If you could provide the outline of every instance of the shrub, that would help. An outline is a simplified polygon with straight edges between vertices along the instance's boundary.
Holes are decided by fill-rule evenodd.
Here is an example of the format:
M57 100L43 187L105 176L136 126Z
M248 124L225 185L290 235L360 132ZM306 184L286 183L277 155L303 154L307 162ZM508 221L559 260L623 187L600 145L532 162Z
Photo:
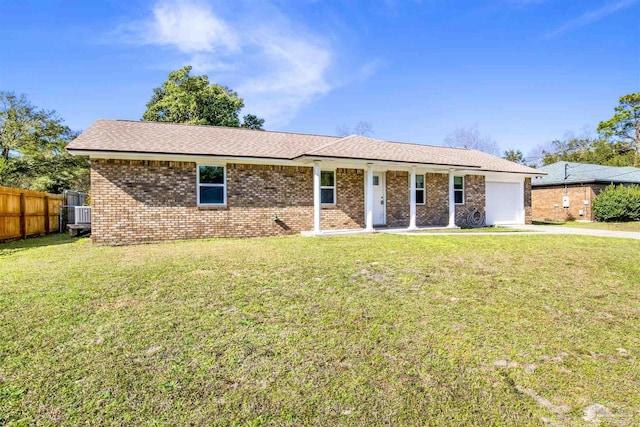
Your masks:
M640 186L636 185L625 186L621 185L616 186L612 184L602 191L593 201L593 212L597 221L612 222L640 221Z

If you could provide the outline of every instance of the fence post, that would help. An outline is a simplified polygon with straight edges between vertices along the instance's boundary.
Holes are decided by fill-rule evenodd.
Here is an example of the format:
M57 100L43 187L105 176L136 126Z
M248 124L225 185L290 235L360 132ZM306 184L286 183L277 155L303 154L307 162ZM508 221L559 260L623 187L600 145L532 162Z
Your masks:
M45 206L44 210L45 220L44 224L45 234L49 234L50 233L49 212L49 200L48 196L44 196L44 200Z
M21 239L26 239L26 206L25 195L24 193L20 193L20 231Z

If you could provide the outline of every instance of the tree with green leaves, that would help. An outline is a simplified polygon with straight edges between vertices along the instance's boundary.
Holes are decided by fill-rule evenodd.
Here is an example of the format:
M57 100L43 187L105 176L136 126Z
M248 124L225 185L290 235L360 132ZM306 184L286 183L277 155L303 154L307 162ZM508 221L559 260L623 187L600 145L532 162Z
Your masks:
M628 145L609 141L603 138L589 136L577 137L570 133L563 139L553 141L549 150L543 150L543 158L542 163L546 165L562 161L605 165L614 166L626 166L633 165L634 159L634 152L630 150Z
M152 98L146 105L147 109L143 115L142 120L149 121L165 122L249 128L261 130L265 120L250 114L244 116L242 124L238 116L245 103L235 91L221 85L210 83L207 75L190 76L192 66L186 66L181 69L170 73L168 79L161 86L154 89Z
M620 97L619 101L619 105L615 107L615 115L610 119L599 123L598 130L607 140L622 147L628 147L628 150L634 152L633 165L637 166L640 160L640 91Z
M265 120L256 116L251 114L248 114L243 117L243 122L241 126L243 128L258 130L264 130L263 127Z
M12 92L0 91L0 152L3 160L7 161L12 153L28 154L35 151L48 150L60 152L73 134L70 130L56 114L55 111L50 111L39 109L30 104L25 95L17 95Z
M25 95L17 95L12 92L0 91L0 185L57 193L65 189L88 190L89 174L89 165L88 158L71 156L63 149L76 135L53 110L38 109L29 102Z
M504 151L504 153L503 158L510 161L521 164L525 164L524 154L523 154L521 150L517 149L509 149L511 150Z

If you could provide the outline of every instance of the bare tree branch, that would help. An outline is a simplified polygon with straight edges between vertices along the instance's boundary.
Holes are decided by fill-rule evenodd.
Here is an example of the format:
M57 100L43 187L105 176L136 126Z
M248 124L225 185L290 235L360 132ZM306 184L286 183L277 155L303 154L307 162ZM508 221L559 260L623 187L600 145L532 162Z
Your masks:
M462 127L458 128L445 137L444 141L444 145L452 147L472 149L498 156L501 154L497 143L489 136L482 136L479 131L477 124L467 127L468 128Z

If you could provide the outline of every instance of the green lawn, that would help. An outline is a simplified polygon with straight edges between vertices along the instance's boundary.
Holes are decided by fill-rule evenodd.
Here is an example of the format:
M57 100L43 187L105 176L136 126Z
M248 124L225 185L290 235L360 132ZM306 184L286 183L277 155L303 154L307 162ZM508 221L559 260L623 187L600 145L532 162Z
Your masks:
M394 425L584 425L585 407L601 403L615 416L600 425L640 425L640 270L638 241L577 236L523 235L405 236L378 234L324 238L293 237L235 240L206 240L123 247L94 247L89 240L56 236L0 245L0 425Z

